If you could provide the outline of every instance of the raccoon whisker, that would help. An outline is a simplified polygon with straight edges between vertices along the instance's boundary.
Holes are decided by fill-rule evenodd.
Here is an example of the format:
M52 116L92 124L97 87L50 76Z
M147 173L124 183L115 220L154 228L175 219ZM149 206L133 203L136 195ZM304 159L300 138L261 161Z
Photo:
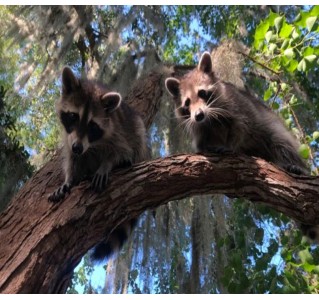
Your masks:
M167 118L170 119L180 119L180 117L178 113L178 112L181 107L179 107L175 109L175 113L174 116Z
M222 80L218 80L212 84L208 86L208 90L214 89L216 85L218 85L221 81Z
M218 100L223 96L221 94L220 96L215 98L212 102L211 102L206 106L210 107ZM207 101L208 103L213 95L208 99L209 100Z
M220 119L217 114L211 112L207 114L208 118L210 122L211 125L212 120L214 120L221 124L222 126L222 123Z
M183 120L177 125L181 127L186 127L188 122L190 121L190 118L188 118Z
M221 115L225 117L227 116L231 116L231 114L228 110L221 108L215 108L214 111L216 114Z
M218 119L218 115L213 111L209 111L211 112L208 112L208 116L212 117L214 119Z
M174 117L169 117L166 119L172 120L173 119L177 119L177 120L181 117L172 116Z
M208 107L207 112L214 112L216 114L224 116L224 117L229 116L232 114L227 110L221 107L215 107L213 108L209 108Z
M230 113L227 111L223 109L209 109L211 110L207 110L207 113L208 117L209 117L216 120L217 121L221 123L221 121L219 117L220 116L226 118L228 116L230 116Z
M194 122L193 121L190 117L188 120L187 118L188 122L186 124L185 128L187 133L190 134L192 134L192 129L193 131L194 126L196 126L196 123Z
M191 119L189 118L185 120L184 125L184 129L187 135L188 134L190 133L191 122Z

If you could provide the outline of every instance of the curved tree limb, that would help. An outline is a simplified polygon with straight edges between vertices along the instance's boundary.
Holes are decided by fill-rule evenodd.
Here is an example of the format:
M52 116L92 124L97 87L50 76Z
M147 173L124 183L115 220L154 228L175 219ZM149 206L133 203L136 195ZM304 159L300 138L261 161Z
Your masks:
M299 221L309 224L319 223L319 177L297 176L291 175L260 159L232 155L226 156L212 155L208 156L184 154L154 160L136 165L128 169L115 171L111 177L111 182L106 190L100 194L93 193L89 187L89 182L85 181L72 190L71 194L61 203L52 206L47 200L47 195L58 185L62 183L63 177L61 170L56 168L53 160L35 174L13 201L7 210L1 215L0 226L0 238L2 242L0 253L0 293L48 293L65 292L68 281L75 267L86 252L120 224L138 216L147 209L151 209L171 201L194 195L218 193L234 197L245 197L254 202L263 203Z
M115 171L111 177L111 181L106 191L100 194L93 193L89 188L89 182L83 182L61 203L54 205L47 201L48 195L63 182L60 151L27 182L12 201L6 211L0 215L0 293L64 293L72 276L73 270L84 254L120 224L139 215L147 209L151 209L168 202L192 195L219 193L234 197L244 196L255 202L261 202L295 219L307 224L319 224L319 177L300 177L291 175L262 160L249 157L223 156L177 155L138 164L129 169ZM126 99L141 115L147 128L151 126L163 93L163 79L175 72L174 67L170 68L159 66L157 70L145 75L134 84Z

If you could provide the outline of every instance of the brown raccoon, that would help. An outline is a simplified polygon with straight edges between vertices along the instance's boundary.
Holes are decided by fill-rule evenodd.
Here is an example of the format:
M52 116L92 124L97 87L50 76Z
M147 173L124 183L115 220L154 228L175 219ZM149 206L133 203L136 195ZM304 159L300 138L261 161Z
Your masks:
M98 192L104 189L108 181L109 172L116 167L133 164L148 159L150 154L147 144L146 131L143 121L135 111L122 101L120 94L108 91L105 86L96 82L77 78L69 67L64 67L62 74L62 96L56 105L56 110L63 127L63 167L65 175L65 180L62 186L52 193L48 198L50 202L57 202L64 198L66 193L70 193L72 187L84 179L92 177L91 187ZM114 247L121 246L135 223L136 219L129 224L125 224L114 232L108 241L97 246L93 255L97 259L101 259L110 254Z
M298 174L308 174L307 166L298 154L298 144L296 140L285 127L280 118L263 103L246 91L237 88L233 85L219 80L214 74L210 53L204 52L197 67L179 80L175 78L167 78L165 82L166 88L173 97L175 104L175 112L176 116L192 138L193 147L196 152L215 152L219 153L232 152L259 157L274 163L290 172ZM303 232L314 239L317 235L317 229L306 225L302 225Z

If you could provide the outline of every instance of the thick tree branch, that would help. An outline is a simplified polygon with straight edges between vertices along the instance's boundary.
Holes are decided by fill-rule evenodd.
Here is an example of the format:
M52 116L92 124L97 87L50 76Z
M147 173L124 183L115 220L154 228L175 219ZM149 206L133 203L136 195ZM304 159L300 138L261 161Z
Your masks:
M7 210L1 215L0 226L0 237L2 244L0 251L0 293L43 293L64 292L66 288L65 283L71 276L73 269L85 253L121 223L139 215L147 209L152 209L173 200L195 195L219 193L234 197L245 197L254 202L263 203L301 222L311 224L319 223L319 177L293 176L260 159L231 156L206 156L190 155L177 155L142 163L128 169L115 171L106 190L100 194L93 193L89 188L89 182L81 182L61 204L53 205L47 201L47 195L55 189L63 180L62 171L51 162L35 174L13 201ZM19 223L14 217L19 214ZM42 276L32 276L39 273Z
M93 193L89 188L89 182L83 182L77 187L73 189L71 195L59 204L53 205L47 201L47 196L63 182L60 151L27 182L13 200L7 210L0 215L0 293L64 293L72 276L73 269L88 250L112 232L119 224L137 216L147 209L151 209L170 201L193 195L219 193L231 196L244 196L255 202L262 202L295 219L307 224L319 223L318 217L319 177L299 177L287 174L262 160L247 157L225 156L177 155L166 158L142 163L129 169L115 171L111 177L111 181L106 191L100 194ZM172 76L176 69L159 66L157 69L142 77L134 84L125 100L140 113L147 128L151 126L162 96L165 77Z

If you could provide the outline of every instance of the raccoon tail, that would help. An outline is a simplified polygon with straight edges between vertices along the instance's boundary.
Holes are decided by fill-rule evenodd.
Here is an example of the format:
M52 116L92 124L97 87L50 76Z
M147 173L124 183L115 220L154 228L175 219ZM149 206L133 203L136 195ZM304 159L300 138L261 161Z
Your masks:
M120 251L135 227L137 223L137 219L135 218L120 226L112 232L108 239L100 243L93 249L93 253L91 255L92 260L95 261L102 261L108 258L113 254Z

